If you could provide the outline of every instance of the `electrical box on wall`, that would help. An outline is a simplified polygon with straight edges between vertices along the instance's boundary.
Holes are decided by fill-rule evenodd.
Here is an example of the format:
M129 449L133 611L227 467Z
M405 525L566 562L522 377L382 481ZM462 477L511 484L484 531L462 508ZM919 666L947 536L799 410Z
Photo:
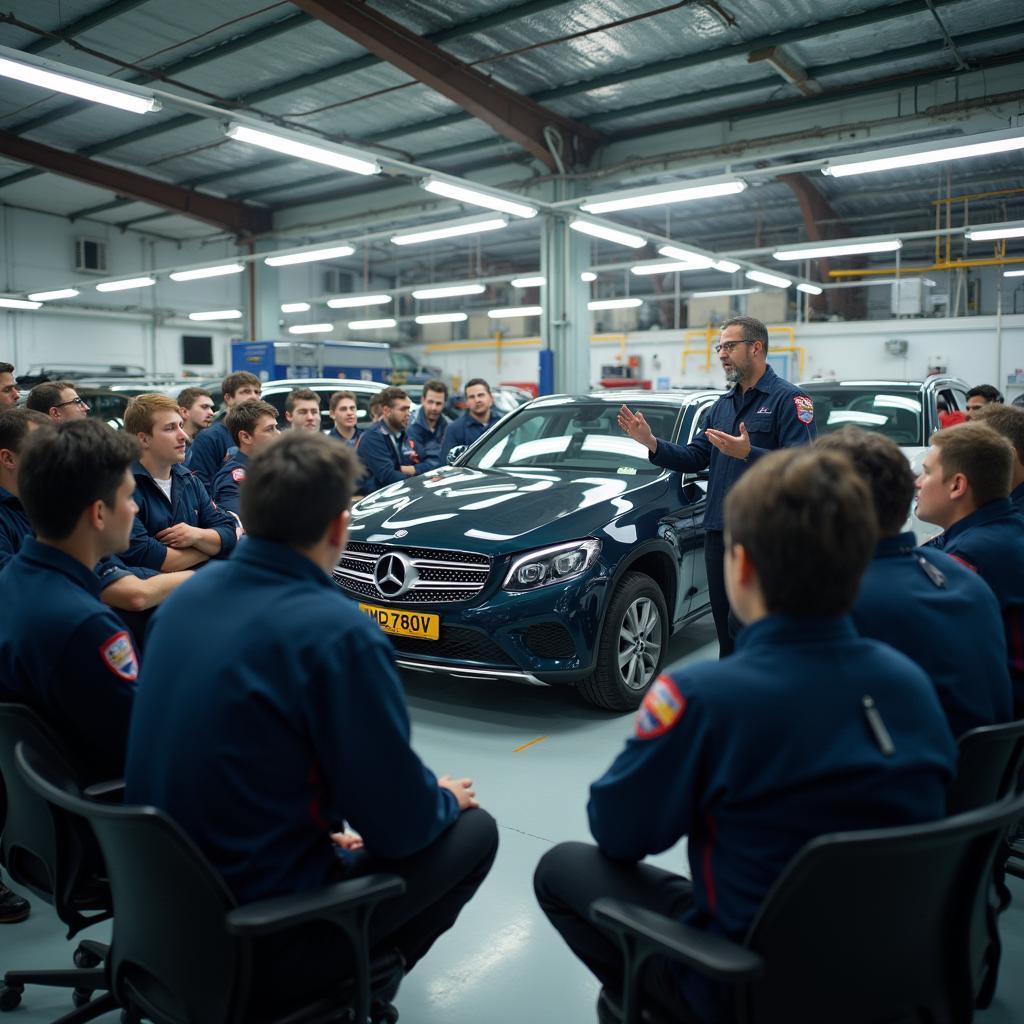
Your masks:
M887 339L885 342L885 349L888 354L899 357L903 357L907 355L909 344L906 339Z
M891 286L891 313L894 317L905 316L922 316L924 309L924 281L919 277L896 280Z

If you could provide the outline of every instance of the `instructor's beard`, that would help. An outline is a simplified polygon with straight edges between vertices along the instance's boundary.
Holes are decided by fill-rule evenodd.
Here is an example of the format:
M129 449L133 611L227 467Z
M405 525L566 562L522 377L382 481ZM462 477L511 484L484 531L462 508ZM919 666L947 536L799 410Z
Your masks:
M739 369L733 365L724 370L724 373L726 381L731 384L735 384L741 381L741 373Z

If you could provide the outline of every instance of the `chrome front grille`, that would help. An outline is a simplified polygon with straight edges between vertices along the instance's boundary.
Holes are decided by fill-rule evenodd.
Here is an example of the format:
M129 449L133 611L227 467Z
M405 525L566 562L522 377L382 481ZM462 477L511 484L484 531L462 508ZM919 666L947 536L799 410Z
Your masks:
M486 584L490 571L490 559L484 555L468 552L351 542L333 573L335 582L354 597L393 604L437 604L462 602L474 599ZM418 576L408 591L398 596L386 595L376 586L374 572L381 555L400 554L409 559Z

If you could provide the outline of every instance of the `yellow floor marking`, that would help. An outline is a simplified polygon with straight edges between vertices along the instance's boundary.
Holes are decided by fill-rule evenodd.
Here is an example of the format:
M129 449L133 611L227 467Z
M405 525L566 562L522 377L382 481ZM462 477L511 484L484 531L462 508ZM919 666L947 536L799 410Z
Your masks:
M540 736L514 749L513 752L516 753L520 752L530 747L547 739L547 736Z

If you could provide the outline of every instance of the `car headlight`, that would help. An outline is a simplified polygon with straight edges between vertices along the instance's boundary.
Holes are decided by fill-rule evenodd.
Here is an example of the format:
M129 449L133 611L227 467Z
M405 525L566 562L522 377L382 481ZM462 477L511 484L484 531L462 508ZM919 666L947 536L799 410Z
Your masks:
M503 583L503 589L511 591L526 591L570 580L583 574L594 564L601 550L601 542L596 539L584 539L532 551L515 559Z

